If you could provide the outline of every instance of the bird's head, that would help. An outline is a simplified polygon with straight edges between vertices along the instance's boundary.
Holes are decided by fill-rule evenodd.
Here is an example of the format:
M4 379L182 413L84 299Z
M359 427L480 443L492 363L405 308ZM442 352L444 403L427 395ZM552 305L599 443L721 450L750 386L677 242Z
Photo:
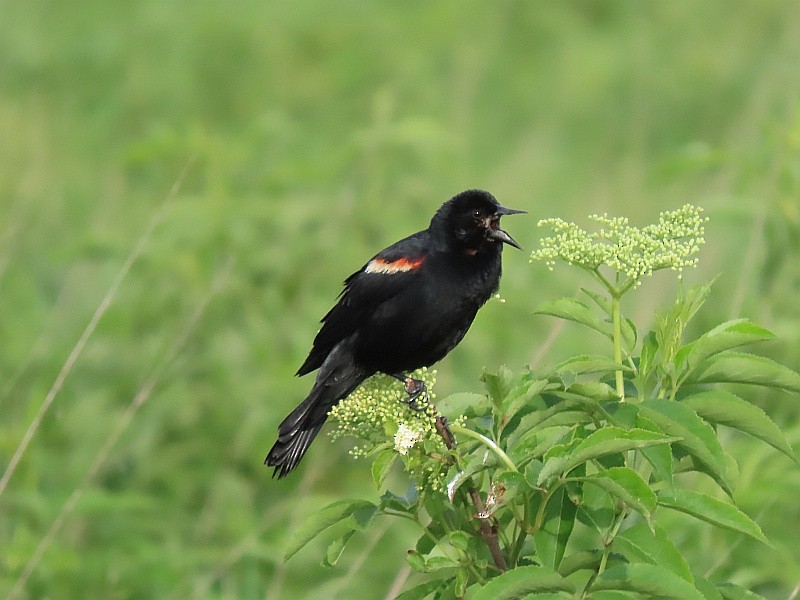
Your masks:
M507 232L500 228L500 218L505 215L526 213L526 211L511 209L501 206L491 193L480 190L467 190L455 196L441 206L432 219L430 229L438 235L446 239L451 246L459 247L468 254L476 254L486 250L494 250L499 251L503 243L522 249L519 245Z

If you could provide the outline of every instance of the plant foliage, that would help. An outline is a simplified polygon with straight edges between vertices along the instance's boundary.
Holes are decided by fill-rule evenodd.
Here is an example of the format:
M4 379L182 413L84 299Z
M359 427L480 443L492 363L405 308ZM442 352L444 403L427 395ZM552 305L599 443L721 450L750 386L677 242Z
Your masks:
M743 591L727 582L712 584L695 572L659 521L664 511L676 511L767 545L761 527L734 503L737 468L720 439L720 424L750 434L797 461L781 430L765 412L748 401L750 388L765 387L800 393L800 376L783 365L741 350L744 346L772 339L773 333L746 319L729 320L690 340L683 339L686 326L710 295L710 284L680 290L674 302L659 314L651 331L642 332L621 313L621 297L658 269L694 266L706 219L690 204L678 211L662 213L658 224L638 230L622 218L593 217L604 229L592 235L572 224L552 219L539 223L555 229L556 236L544 239L531 258L566 262L590 273L605 293L584 290L584 300L568 298L546 302L537 312L572 321L605 335L610 341L609 355L578 355L549 368L483 372L486 394L455 394L417 413L409 410L395 384L378 378L341 403L330 415L338 424L333 437L352 436L362 441L353 454L372 458L375 485L382 487L393 465L401 463L412 485L404 493L385 491L378 504L359 500L338 501L323 509L295 534L288 557L318 533L338 523L344 523L327 553L337 555L352 536L379 516L393 516L414 522L421 535L406 559L422 580L400 598L516 598L528 595L585 598L663 597L684 599L730 597ZM698 475L714 483L716 494L695 489ZM425 371L418 374L433 388L436 373Z

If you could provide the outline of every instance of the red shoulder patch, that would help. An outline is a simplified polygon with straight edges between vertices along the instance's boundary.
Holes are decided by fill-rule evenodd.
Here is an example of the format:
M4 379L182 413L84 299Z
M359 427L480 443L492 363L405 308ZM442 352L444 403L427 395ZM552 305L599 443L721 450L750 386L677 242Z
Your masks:
M404 257L390 262L380 258L375 258L367 264L364 270L365 273L393 274L395 273L413 271L420 267L424 261L424 256L413 258Z

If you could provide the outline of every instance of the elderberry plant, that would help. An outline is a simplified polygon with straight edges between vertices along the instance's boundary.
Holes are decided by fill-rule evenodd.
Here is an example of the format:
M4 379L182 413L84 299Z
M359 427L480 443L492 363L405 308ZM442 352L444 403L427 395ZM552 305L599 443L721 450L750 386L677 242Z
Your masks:
M634 322L622 315L621 298L659 269L683 270L696 264L706 221L698 207L688 206L661 214L657 223L638 230L624 218L592 215L599 230L591 233L557 218L539 222L555 234L544 238L530 259L545 261L550 269L560 261L589 273L602 291L582 290L586 300L564 298L546 302L536 312L570 320L609 338L609 355L577 355L552 366L515 373L503 366L497 373L483 372L486 394L458 393L434 403L435 371L422 370L413 375L426 383L427 397L414 412L404 400L402 388L391 378L375 377L332 410L333 438L352 437L359 441L352 455L371 459L374 483L384 490L378 501L342 500L322 509L295 533L286 552L287 559L319 533L334 532L324 562L333 566L352 536L381 514L406 519L419 527L420 539L406 557L416 574L401 600L468 598L472 600L499 600L539 595L568 598L759 598L757 594L728 582L712 582L693 570L660 522L664 511L680 511L712 526L767 543L759 526L733 502L736 462L723 448L717 430L719 424L748 433L797 461L790 445L776 424L743 393L750 386L800 394L800 374L740 347L774 338L772 333L745 318L724 322L690 341L684 340L686 325L710 294L710 283L679 291L674 302L657 315L653 329L641 335ZM718 493L697 490L696 480L681 475L693 472L708 476Z

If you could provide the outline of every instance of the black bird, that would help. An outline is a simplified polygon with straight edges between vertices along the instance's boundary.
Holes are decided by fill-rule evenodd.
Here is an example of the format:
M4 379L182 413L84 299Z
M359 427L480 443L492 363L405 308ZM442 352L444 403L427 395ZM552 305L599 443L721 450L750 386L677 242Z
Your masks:
M279 427L279 436L264 463L275 468L273 476L284 477L297 465L320 430L331 408L376 372L387 373L403 382L411 404L424 390L423 382L409 378L405 373L438 362L462 340L480 308L498 288L501 274L501 255L503 243L521 248L498 224L501 216L526 212L502 207L489 192L469 189L453 197L438 209L427 228L395 243L377 254L360 269L347 278L337 303L325 316L308 357L296 373L299 377L318 369L316 380L307 398L283 420Z

